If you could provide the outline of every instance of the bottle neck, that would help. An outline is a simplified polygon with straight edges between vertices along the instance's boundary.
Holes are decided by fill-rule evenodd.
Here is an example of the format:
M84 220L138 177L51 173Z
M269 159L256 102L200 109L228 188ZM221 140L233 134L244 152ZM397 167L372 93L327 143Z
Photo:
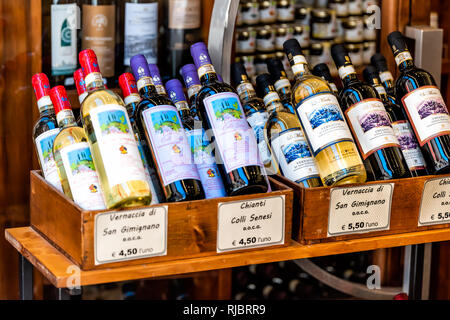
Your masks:
M54 108L51 100L49 96L42 96L37 102L38 108L40 115L43 115L43 113L47 113L50 109L51 110L54 112Z
M174 103L178 111L182 117L183 118L189 115L190 113L189 105L188 105L187 101L179 101Z
M264 89L265 95L263 99L265 105L268 112L271 113L283 111L286 111L286 108L284 107L278 94L273 87L272 88L271 86Z
M140 88L139 91L140 96L148 98L150 97L158 94L154 85L152 84L147 84Z
M339 67L338 71L341 79L345 87L349 86L352 83L360 81L358 80L356 72L353 65L351 63L347 63L344 65Z
M129 95L124 98L124 102L126 106L127 107L125 107L129 116L133 116L137 108L137 106L139 102L141 99L139 95L135 93Z
M207 84L214 83L219 81L216 73L214 67L210 64L206 64L201 66L198 68L198 75L201 83L204 87Z
M59 111L57 115L56 116L58 125L61 129L74 126L77 126L75 118L71 109L64 109L60 111Z
M85 80L86 88L88 92L96 90L105 89L105 88L102 76L99 72L95 72L88 74L85 78Z
M248 81L243 81L238 85L237 90L238 94L242 102L246 102L252 99L257 97L256 91L255 90L252 84Z
M274 86L276 90L279 94L281 96L286 96L290 97L291 95L292 94L290 81L286 78L284 77L280 77L274 84ZM307 66L306 64L306 68L307 70Z
M404 72L405 70L413 68L414 66L413 58L408 50L407 50L400 52L395 55L395 60L398 67L401 72Z
M378 82L373 82L372 85L376 91L377 91L380 96L382 101L384 102L388 102L388 96L386 91L383 85L377 81Z
M199 84L193 84L187 88L187 90L189 101L191 105L195 102L195 98L197 94L200 90L201 89L201 85Z
M297 80L310 73L308 65L306 59L303 55L295 55L290 61L292 70L294 74L294 76Z

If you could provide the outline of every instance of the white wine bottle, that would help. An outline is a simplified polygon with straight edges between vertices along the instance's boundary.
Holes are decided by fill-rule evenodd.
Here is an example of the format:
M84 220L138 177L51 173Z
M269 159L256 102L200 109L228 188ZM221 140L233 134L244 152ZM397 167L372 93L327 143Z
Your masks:
M89 93L83 102L81 109L84 128L87 134L93 155L93 159L99 175L101 186L103 190L107 207L112 208L146 205L151 202L150 188L146 178L145 171L124 102L117 94L112 91L105 89L95 53L91 49L80 51L79 58L85 77L86 86Z

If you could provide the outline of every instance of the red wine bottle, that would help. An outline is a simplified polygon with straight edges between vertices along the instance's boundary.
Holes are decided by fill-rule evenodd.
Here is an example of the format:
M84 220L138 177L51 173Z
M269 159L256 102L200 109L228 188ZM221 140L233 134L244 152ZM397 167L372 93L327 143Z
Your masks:
M430 73L415 66L402 34L397 31L392 33L388 36L388 40L394 54L396 62L401 73L396 81L395 88L397 101L401 102L407 114L415 133L423 154L429 165L429 171L433 174L440 174L450 172L450 117L448 109L443 99L440 91Z

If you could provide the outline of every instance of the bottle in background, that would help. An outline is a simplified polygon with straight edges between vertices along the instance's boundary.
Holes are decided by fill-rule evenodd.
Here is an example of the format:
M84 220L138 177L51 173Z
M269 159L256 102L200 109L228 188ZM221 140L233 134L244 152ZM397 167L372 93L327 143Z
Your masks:
M167 93L163 84L158 66L155 64L149 64L148 66L152 80L158 94L161 95L167 96Z
M167 95L159 95L156 90L151 77L147 61L143 55L137 55L131 58L131 65L134 75L137 80L137 86L142 99L138 106L136 120L139 131L145 135L158 175L160 183L163 189L167 202L174 202L204 199L205 195L204 190L201 184L197 169L192 160L192 152L177 109Z
M386 91L380 80L377 69L373 66L369 66L364 69L363 74L365 81L374 87L380 96L390 120L393 129L396 136L399 141L403 155L413 177L427 175L426 164L413 131L403 112L402 108L398 105L392 102L393 99L389 99Z
M320 63L315 66L312 71L312 74L316 76L321 78L326 81L335 95L338 96L338 90L336 84L335 84L332 76L331 75L328 65L324 63Z
M109 86L112 86L112 80L115 75L116 24L116 0L85 0L82 6L82 49L91 49L96 53L100 69L104 78L106 78Z
M105 89L95 53L90 49L80 52L79 59L85 75L85 81L89 94L85 99L81 107L81 112L83 120L83 126L87 134L95 165L97 169L106 204L109 209L114 208L146 205L151 202L151 194L138 148L124 102L117 94L110 90Z
M56 86L50 90L50 95L54 106L60 132L55 138L53 148L53 152L64 193L69 197L84 210L102 210L106 208L102 191L85 132L82 128L77 126L70 104L68 100L66 91L63 86Z
M281 60L277 59L269 59L267 62L268 71L272 77L272 79L275 88L283 104L291 113L295 114L294 108L292 104L292 95L291 84L287 77L287 75L282 64Z
M395 90L397 101L401 102L407 114L425 158L428 164L428 169L431 174L440 174L450 172L450 118L448 109L436 84L431 74L425 70L417 68L414 64L413 59L408 49L402 34L397 31L392 33L388 36L388 40L394 54L395 59L401 73L396 81Z
M188 103L184 93L182 83L177 79L172 79L165 84L170 98L177 108L181 118L186 134L188 138L193 156L193 160L197 168L203 188L205 192L205 198L209 199L227 196L223 182L211 151L211 146L206 138L206 134L201 125L201 121L196 121L190 112Z
M141 99L138 92L136 82L133 75L130 73L123 73L119 78L119 85L122 91L126 108L138 147L141 159L143 163L147 180L149 184L152 197L151 204L156 204L164 201L162 191L158 181L157 175L154 169L154 165L149 163L147 159L151 159L149 150L144 137L142 136L137 127L136 120L136 115L137 107Z
M377 53L371 57L371 64L376 68L379 73L379 77L389 96L391 96L395 98L395 83L394 78L392 74L389 70L387 66L387 62L385 57L380 53Z
M199 92L196 101L197 109L203 122L203 127L206 131L212 130L214 140L216 144L215 155L227 192L231 196L266 192L268 188L267 179L264 175L263 166L259 157L259 152L256 139L249 125L237 94L231 86L219 81L205 44L201 42L191 45L191 54L197 68L199 78L203 87Z
M308 65L299 44L294 38L285 42L284 50L289 60L296 79L292 92L297 114L316 162L323 184L327 186L333 186L354 183L362 183L366 181L366 172L360 156L358 152L349 128L344 118L338 101L332 90L326 81L309 73Z
M264 130L265 140L270 147L270 151L278 163L281 174L290 180L300 184L307 188L321 186L321 183L315 161L312 155L303 133L300 123L295 115L289 112L283 105L272 83L270 74L262 74L257 77L256 81L260 96L264 96L264 103L269 114L268 120Z
M42 73L39 73L32 76L32 84L35 94L39 111L39 118L36 122L33 128L33 138L35 145L41 170L44 177L48 182L58 190L63 191L59 177L56 164L53 155L53 146L54 140L60 130L57 123L53 105L50 96L50 86L49 81L46 75Z
M400 145L392 127L389 117L377 91L369 85L360 81L357 77L356 72L347 51L343 45L333 45L332 50L333 58L344 86L340 94L341 105L351 129L357 142L362 156L365 161L369 162L373 171L376 180L385 180L408 177L410 176L408 167L401 151Z

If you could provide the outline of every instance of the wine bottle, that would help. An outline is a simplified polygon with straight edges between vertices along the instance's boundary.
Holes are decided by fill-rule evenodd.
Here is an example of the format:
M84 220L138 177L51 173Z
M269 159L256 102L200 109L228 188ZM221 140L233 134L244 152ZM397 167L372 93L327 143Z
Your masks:
M115 71L116 22L116 0L84 0L82 7L82 49L92 49L97 55L99 66L103 76L107 80L107 84L111 87Z
M52 2L50 9L51 11L51 74L53 78L52 83L60 85L64 84L68 85L73 83L73 79L70 79L77 66L77 24L79 8L78 8L76 0L57 0Z
M248 78L245 68L242 63L235 63L231 65L232 82L238 93L248 122L252 128L256 137L258 145L261 160L266 170L270 174L277 174L279 171L277 164L273 160L267 144L264 137L264 131L269 115L261 98L258 98L253 86Z
M178 77L178 71L182 65L189 63L191 59L189 50L189 46L201 40L201 23L202 21L201 0L169 0L166 11L166 19L167 23L166 34L165 63L166 69L162 72L169 75L172 79Z
M41 170L46 181L47 181L58 190L62 191L62 188L57 169L56 163L53 156L53 146L54 140L60 130L57 123L52 102L50 96L50 86L49 81L46 75L42 73L38 73L32 76L32 86L33 86L39 110L39 118L36 122L33 128L33 138L35 145Z
M269 74L261 74L256 79L259 95L264 97L264 103L267 109L269 116L264 131L265 139L270 148L271 153L277 161L281 174L290 180L300 184L307 188L312 187L319 187L321 183L315 161L305 138L297 117L286 109L282 103L273 85Z
M287 75L282 64L281 60L275 58L267 60L267 66L276 90L283 104L291 113L295 114L294 108L292 104L292 97L291 84L287 77Z
M136 117L139 132L144 133L151 152L153 162L157 171L159 180L164 192L167 202L174 202L204 199L205 195L196 166L192 161L192 152L179 115L176 108L170 99L165 95L159 95L153 83L145 56L141 55L136 55L131 58L131 65L134 75L137 80L137 86L142 99L138 106Z
M195 119L190 112L188 104L186 100L181 82L177 79L172 79L165 84L170 98L177 108L181 118L182 123L189 141L195 165L196 165L205 194L206 199L225 197L227 196L220 174L211 151L211 147L206 138L206 134L201 125L201 122Z
M400 32L393 32L388 36L388 40L394 54L396 62L401 73L396 81L395 90L397 101L401 102L413 128L423 154L428 164L428 169L431 174L440 174L450 172L450 118L448 109L436 84L431 74L425 70L417 68L414 64L412 57Z
M347 51L343 45L334 45L332 48L332 56L338 70L344 86L340 94L341 105L351 129L357 142L362 156L365 161L369 162L373 171L376 180L386 180L406 177L410 176L409 170L401 151L400 145L392 127L389 117L377 91L369 85L360 81L357 77L356 72Z
M163 84L159 70L158 66L155 64L149 64L148 66L152 80L158 94L161 95L162 95L167 97L167 93Z
M69 197L84 210L101 210L106 209L102 190L100 186L99 180L85 132L82 128L77 126L67 95L65 88L62 86L56 86L50 90L50 96L54 106L58 124L61 130L55 138L53 146L53 153L57 166L60 179L64 193Z
M126 108L135 137L136 142L139 150L140 156L144 166L146 178L147 178L152 196L152 200L151 204L156 204L164 201L164 196L160 187L156 172L154 169L154 165L147 160L152 158L150 156L150 151L144 137L140 133L137 127L136 120L136 110L141 98L138 92L136 82L134 76L130 73L123 73L119 78L119 85L122 91Z
M391 96L395 98L395 85L394 78L392 74L389 70L387 66L387 62L385 57L380 53L377 53L371 57L371 64L377 69L379 73L379 77L389 96Z
M312 74L316 76L321 78L327 82L330 87L332 92L337 96L338 96L338 89L336 85L333 80L333 78L331 75L328 65L324 63L320 63L315 66L312 71Z
M196 107L203 122L203 127L206 131L212 130L215 143L215 155L218 167L223 178L227 192L230 196L266 192L268 188L268 184L263 172L263 166L260 160L256 139L247 121L236 91L226 83L218 81L216 72L211 62L205 43L200 42L191 46L191 54L197 68L199 78L203 86L199 92L196 101Z
M333 186L354 183L362 183L366 181L366 171L356 147L349 128L345 120L337 99L326 81L309 73L308 65L297 40L292 39L285 42L284 50L289 60L296 79L293 89L293 100L297 114L316 162L323 184L327 186Z
M122 99L114 92L105 88L95 53L88 49L79 53L79 59L85 75L85 82L89 93L81 107L83 126L88 136L88 140L91 147L94 164L97 169L102 189L104 193L107 209L113 208L146 205L151 202L151 194L132 128Z
M124 58L123 62L125 66L130 66L130 61L131 57L137 54L143 54L150 63L157 64L158 50L158 0L126 0L124 10L124 55L123 53Z
M199 114L196 108L196 98L202 86L198 77L197 70L194 64L187 64L180 69L180 73L184 81L187 90L191 114L195 117L199 118Z
M408 121L407 121L402 109L399 105L392 103L393 99L389 99L386 91L384 87L381 83L377 69L373 66L369 66L364 69L363 74L365 81L374 87L380 96L390 120L393 129L396 136L399 141L403 155L413 177L427 175L426 164L417 141Z

